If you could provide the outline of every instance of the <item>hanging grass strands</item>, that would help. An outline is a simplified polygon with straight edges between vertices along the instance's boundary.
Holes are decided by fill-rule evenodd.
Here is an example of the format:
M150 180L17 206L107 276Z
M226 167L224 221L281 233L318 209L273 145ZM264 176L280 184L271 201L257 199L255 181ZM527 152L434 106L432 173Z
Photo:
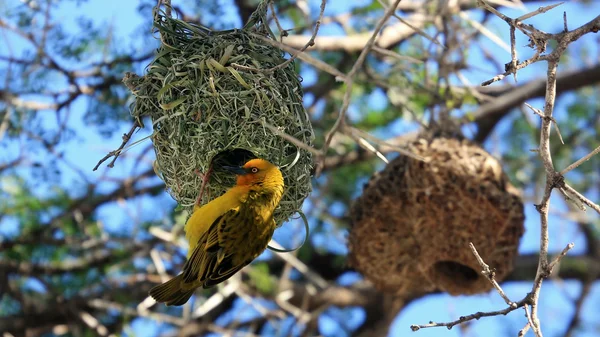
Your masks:
M159 8L155 9L155 27L160 35L161 43L155 58L148 66L145 76L134 79L134 83L129 85L135 97L132 114L140 124L143 117L150 117L154 131L152 138L157 158L155 168L165 183L171 195L185 208L192 209L203 181L202 173L211 172L205 184L201 202L203 204L224 193L235 182L230 174L211 168L211 161L219 154L240 154L240 159L252 156L263 158L281 167L284 174L285 184L284 196L274 216L279 225L300 210L302 203L311 191L312 156L309 152L298 147L281 137L281 133L293 137L311 147L314 135L308 116L303 106L301 85L293 63L273 69L286 61L282 51L265 43L262 39L274 36L266 24L266 2L261 4L245 28L225 31L212 31L204 27L173 18Z

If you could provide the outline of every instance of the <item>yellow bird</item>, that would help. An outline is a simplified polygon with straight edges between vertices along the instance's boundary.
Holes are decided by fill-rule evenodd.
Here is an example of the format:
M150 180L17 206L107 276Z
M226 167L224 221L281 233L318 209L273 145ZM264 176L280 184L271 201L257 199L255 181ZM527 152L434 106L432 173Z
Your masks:
M227 166L223 168L237 175L237 184L224 194L201 207L195 206L194 211L185 226L186 237L189 242L188 258L180 275L151 289L149 293L157 302L163 302L167 305L181 305L187 302L197 287L208 288L225 281L261 254L266 248L276 228L273 213L283 194L284 182L280 170L274 165L264 159L253 159L240 166Z

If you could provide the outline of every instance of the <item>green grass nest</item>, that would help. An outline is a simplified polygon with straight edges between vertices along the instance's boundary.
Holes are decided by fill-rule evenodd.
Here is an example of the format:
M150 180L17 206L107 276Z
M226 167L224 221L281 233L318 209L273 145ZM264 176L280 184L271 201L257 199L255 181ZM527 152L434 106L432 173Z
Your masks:
M154 131L152 139L157 159L155 168L165 183L170 194L184 208L192 209L203 179L194 172L206 173L213 157L221 152L236 149L244 149L279 166L282 170L286 185L284 195L274 217L279 226L301 208L302 203L311 191L312 154L298 147L281 137L280 133L285 133L312 147L314 136L313 130L302 102L302 90L293 62L279 70L265 71L286 61L282 51L261 41L265 35L254 24L248 28L225 31L214 31L170 17L159 11L154 25L160 33L162 42L154 59L147 68L145 76L136 79L132 114L139 122L145 115L151 118ZM222 194L235 183L231 175L217 170L212 172L204 190L202 205ZM260 70L243 70L243 66Z

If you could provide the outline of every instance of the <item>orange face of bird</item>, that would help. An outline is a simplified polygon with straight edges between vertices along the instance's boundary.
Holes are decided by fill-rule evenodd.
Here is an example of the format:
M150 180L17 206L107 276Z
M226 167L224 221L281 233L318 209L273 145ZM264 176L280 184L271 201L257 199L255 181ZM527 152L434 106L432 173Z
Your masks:
M277 167L269 162L265 160L261 159L252 159L240 167L225 166L224 168L229 171L237 175L237 186L247 186L262 182L272 169L276 169Z

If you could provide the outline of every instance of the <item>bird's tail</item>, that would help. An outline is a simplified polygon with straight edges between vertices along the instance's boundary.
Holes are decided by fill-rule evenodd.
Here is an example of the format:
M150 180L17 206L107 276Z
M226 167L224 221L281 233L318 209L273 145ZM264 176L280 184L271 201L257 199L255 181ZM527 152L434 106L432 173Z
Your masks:
M154 298L158 302L163 302L169 306L179 306L185 304L193 294L196 288L194 286L190 289L184 289L183 274L181 274L172 279L160 285L154 287L149 291L149 295Z

